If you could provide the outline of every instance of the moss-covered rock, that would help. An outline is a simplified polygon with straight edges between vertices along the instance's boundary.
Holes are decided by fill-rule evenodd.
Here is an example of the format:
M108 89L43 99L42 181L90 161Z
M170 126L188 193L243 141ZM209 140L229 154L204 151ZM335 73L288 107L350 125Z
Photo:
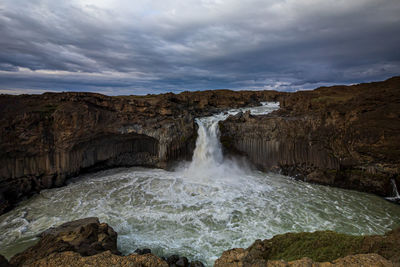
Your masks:
M319 231L311 233L290 233L279 235L267 240L256 240L247 250L242 248L225 251L222 255L216 262L215 267L231 266L228 264L234 264L236 266L266 266L267 262L275 260L293 261L304 258L308 258L316 262L332 262L337 259L351 255L375 253L391 261L396 264L400 264L400 228L389 232L382 236L378 235L370 236L355 236L328 231Z

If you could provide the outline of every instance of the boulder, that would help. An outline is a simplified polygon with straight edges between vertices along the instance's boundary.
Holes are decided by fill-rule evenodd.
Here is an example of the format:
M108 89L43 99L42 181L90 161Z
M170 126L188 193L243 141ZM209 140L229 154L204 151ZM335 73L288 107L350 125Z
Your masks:
M66 251L71 251L76 252L83 256L88 256L97 254L106 251L116 254L120 254L117 248L117 233L110 226L105 223L100 223L98 218L92 217L65 223L55 228L51 228L40 234L40 239L37 244L14 256L10 261L11 265L20 266L30 264L38 260L46 257L54 253L60 253Z

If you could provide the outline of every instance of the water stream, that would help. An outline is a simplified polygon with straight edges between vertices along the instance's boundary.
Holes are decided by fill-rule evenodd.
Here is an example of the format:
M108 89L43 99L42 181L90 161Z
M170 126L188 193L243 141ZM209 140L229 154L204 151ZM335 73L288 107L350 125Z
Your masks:
M385 198L388 199L389 201L398 202L400 203L400 194L397 188L396 181L393 179L391 179L391 181L393 189L393 196Z
M119 249L125 254L133 252L137 248L150 247L157 255L166 255L177 254L200 260L211 266L224 250L236 247L247 247L256 239L270 238L275 235L287 232L312 231L327 229L350 234L382 234L386 231L400 225L400 207L376 196L359 192L309 184L276 174L264 173L250 169L244 162L224 158L218 136L218 121L239 110L198 119L198 138L192 162L182 163L175 171L141 168L120 168L84 175L71 180L67 186L43 191L39 194L23 202L13 210L0 217L0 254L9 257L37 241L36 235L50 227L76 219L91 216L99 217L101 221L109 224L119 233L118 240ZM267 113L277 108L276 104L268 103L261 107L250 109L255 114Z

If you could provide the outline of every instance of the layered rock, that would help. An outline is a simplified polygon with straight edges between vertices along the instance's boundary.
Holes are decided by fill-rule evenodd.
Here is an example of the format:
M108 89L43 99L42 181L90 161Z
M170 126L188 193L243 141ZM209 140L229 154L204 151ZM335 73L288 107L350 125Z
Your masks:
M14 203L23 197L44 189L63 185L66 179L90 170L121 166L144 166L165 168L171 161L181 158L190 159L195 143L196 133L195 116L202 116L229 107L255 105L262 101L277 99L282 94L274 92L234 92L226 90L186 93L176 95L172 93L161 95L111 97L93 93L48 93L41 95L0 96L0 214L11 208Z
M383 82L356 85L352 86L337 86L293 93L282 97L280 101L281 109L267 116L252 116L248 114L240 114L220 123L221 140L227 150L244 154L260 169L270 171L279 171L306 181L369 192L388 197L393 194L393 187L392 180L400 184L400 105L400 77L396 77Z

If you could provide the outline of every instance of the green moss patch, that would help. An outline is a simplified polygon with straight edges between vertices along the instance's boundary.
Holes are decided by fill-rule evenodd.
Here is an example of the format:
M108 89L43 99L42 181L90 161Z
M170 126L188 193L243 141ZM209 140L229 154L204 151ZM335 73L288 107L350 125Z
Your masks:
M312 233L294 233L276 236L271 240L272 246L269 258L273 260L283 259L289 261L303 258L304 257L308 257L316 261L322 262L327 261L331 261L344 256L352 254L361 250L362 242L364 238L363 237L341 234L330 231L320 231Z

